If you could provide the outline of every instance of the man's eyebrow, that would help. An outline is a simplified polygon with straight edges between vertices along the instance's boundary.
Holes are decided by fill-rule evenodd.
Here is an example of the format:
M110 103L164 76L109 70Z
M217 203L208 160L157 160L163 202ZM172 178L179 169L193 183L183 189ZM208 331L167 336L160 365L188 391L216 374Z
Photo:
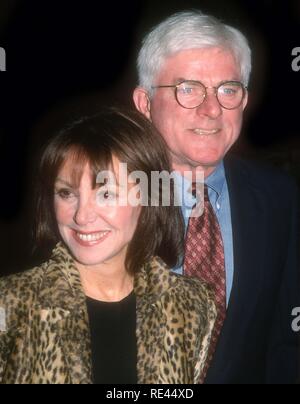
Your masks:
M230 82L242 82L242 80L235 77L231 78L233 79L223 80L221 81L220 84Z
M175 83L178 84L185 81L192 81L190 80L185 79L187 78L180 77L175 79Z
M202 84L202 80L188 79L181 77L180 77L176 79L175 80L176 85L183 82L197 82ZM235 76L234 77L230 79L223 80L217 84L220 85L224 83L231 82L241 82L241 79L240 79Z

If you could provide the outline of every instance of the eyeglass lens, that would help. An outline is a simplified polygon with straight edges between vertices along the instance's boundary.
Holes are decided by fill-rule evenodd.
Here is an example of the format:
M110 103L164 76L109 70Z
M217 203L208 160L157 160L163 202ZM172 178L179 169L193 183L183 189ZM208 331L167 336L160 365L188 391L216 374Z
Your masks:
M202 104L206 97L206 93L207 89L203 84L199 82L186 81L176 86L176 97L179 104L186 108L194 108ZM244 96L244 89L242 83L236 82L227 82L222 84L216 88L216 95L219 102L221 106L227 109L233 109L238 107L241 103Z

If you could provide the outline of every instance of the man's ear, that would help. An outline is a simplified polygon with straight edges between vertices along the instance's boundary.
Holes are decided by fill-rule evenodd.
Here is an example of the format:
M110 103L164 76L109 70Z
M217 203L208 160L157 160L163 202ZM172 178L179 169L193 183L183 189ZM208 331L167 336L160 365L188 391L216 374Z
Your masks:
M148 94L146 90L140 87L136 87L133 94L133 99L135 106L139 112L140 112L146 116L149 120L151 120L150 111L151 107L150 100Z
M246 89L246 91L245 98L244 96L242 107L243 105L243 111L244 111L248 103L248 92Z

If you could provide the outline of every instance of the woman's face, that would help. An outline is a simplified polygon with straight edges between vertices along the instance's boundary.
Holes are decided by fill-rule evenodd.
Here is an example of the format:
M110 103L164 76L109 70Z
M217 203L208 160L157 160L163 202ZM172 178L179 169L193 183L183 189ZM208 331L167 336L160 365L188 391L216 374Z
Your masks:
M59 173L55 183L55 192L54 201L55 213L59 231L62 239L71 252L76 261L80 264L86 266L93 266L115 262L119 264L125 262L128 245L132 239L136 229L141 208L138 206L110 206L104 203L99 204L99 198L105 201L108 195L99 188L93 189L92 178L89 164L85 166L79 187L75 188L71 185L72 171L71 163L66 163L62 168ZM114 159L114 165L118 164L118 160ZM118 185L115 192L118 193ZM110 198L115 195L110 194Z

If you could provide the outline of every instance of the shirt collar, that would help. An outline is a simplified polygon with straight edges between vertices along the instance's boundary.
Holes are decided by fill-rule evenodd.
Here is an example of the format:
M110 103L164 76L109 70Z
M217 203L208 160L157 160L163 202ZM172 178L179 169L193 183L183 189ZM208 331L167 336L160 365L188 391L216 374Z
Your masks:
M225 176L225 172L223 160L210 175L206 178L205 182L208 186L208 187L212 189L217 193L219 198L221 196L224 188L225 180L226 182Z
M207 184L209 191L212 190L216 193L216 199L220 198L222 194L224 187L225 181L226 181L224 165L223 161L221 161L214 171L205 180L205 184ZM175 175L176 178L175 185L176 192L180 193L184 196L183 201L183 206L187 208L192 208L195 204L195 198L189 191L191 188L191 184L190 180L186 177L182 176L179 172L176 172Z

